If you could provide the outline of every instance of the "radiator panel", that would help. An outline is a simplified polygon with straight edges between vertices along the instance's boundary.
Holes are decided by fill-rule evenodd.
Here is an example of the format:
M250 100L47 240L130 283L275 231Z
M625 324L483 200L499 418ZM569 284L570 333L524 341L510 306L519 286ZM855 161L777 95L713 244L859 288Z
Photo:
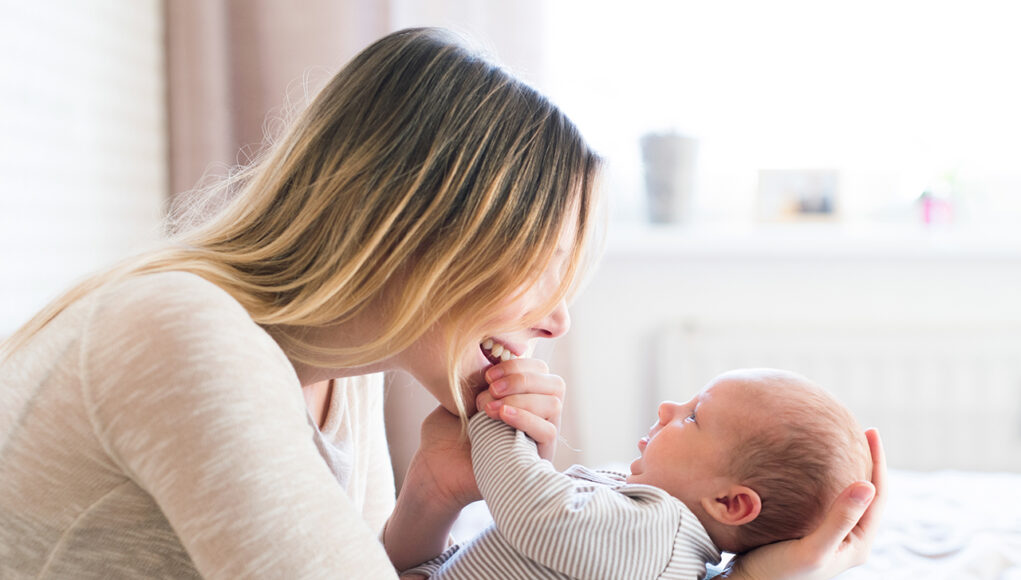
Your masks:
M880 428L891 466L907 469L963 469L989 471L1021 471L1021 329L992 327L928 327L924 325L871 326L848 323L825 324L820 322L773 324L688 320L667 325L662 331L657 358L657 398L686 400L711 378L728 369L761 366L783 368L804 374L827 389L851 409L863 426Z

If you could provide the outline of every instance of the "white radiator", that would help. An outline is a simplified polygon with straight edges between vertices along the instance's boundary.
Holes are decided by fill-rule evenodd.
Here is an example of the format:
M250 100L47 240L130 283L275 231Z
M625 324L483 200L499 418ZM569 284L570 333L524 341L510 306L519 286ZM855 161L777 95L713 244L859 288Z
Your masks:
M657 356L657 398L686 400L716 374L732 368L766 366L794 370L822 385L852 410L863 426L880 429L890 466L907 469L960 469L1021 472L1021 328L958 326L932 327L909 325L869 326L850 323L826 324L819 322L777 325L686 320L665 327Z

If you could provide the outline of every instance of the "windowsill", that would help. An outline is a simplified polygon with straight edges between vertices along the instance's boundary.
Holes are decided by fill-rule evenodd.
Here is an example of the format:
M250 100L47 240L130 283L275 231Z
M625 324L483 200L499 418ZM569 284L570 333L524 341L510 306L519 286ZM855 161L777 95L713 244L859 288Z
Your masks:
M969 227L865 224L853 225L841 223L796 223L736 225L672 225L625 223L611 223L607 230L605 258L710 257L755 257L885 259L1021 259L1021 231L1012 231L1002 226L980 228L975 226Z

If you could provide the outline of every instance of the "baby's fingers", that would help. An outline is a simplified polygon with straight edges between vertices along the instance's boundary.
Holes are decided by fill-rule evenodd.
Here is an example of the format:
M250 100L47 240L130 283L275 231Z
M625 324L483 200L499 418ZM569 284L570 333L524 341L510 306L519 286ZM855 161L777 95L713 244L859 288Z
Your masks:
M549 372L549 368L547 363L543 359L523 357L500 362L492 366L485 372L486 380L490 383L504 375L519 373L532 373L545 374Z
M495 419L500 419L500 409L505 405L521 410L526 411L559 426L563 405L562 400L556 396L527 394L519 395L512 395L499 399L493 399L482 393L477 398L478 409Z
M547 420L529 411L504 404L499 408L499 419L511 426L525 433L537 443L540 456L548 458L552 455L558 433L557 427Z
M510 394L521 393L547 394L557 396L562 398L565 391L565 383L559 376L550 374L548 365L540 359L527 359L523 358L506 361L489 368L485 374L485 379L496 397L502 397Z

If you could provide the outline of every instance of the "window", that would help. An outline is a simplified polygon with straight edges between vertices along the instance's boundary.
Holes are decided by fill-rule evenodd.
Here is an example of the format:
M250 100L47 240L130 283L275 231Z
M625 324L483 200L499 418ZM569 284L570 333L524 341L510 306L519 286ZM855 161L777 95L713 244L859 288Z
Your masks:
M5 2L0 5L0 146L0 336L6 336L75 280L138 250L139 246L158 241L166 190L166 158L161 4L157 1L114 0L91 2L51 0L36 2Z
M698 223L755 222L761 218L760 171L830 171L838 177L834 218L845 222L915 224L923 220L920 198L924 192L944 205L930 209L925 218L965 226L1011 225L1021 211L1021 78L1017 73L1021 37L1016 32L1017 14L1011 2L817 1L742 2L557 0L549 4L544 42L549 49L546 88L610 162L608 180L617 221L643 221L646 205L638 140L649 132L675 131L698 138L692 219Z

